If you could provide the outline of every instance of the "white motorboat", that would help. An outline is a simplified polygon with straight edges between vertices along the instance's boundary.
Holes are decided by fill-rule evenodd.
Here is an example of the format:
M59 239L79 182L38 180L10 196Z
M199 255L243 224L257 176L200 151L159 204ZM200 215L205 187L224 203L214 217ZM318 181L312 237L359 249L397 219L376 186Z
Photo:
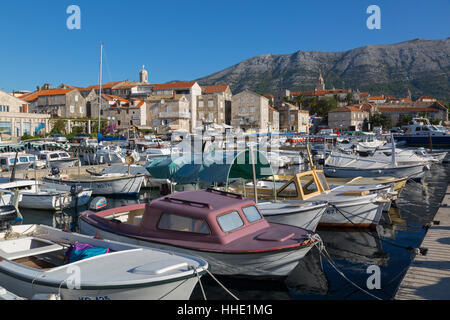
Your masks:
M159 179L153 178L145 167L141 165L112 165L105 168L98 172L88 170L86 171L93 175L100 176L110 174L126 174L130 173L131 175L135 175L140 174L144 175L144 180L141 188L159 188L163 185L169 185L171 182L167 179Z
M59 169L63 169L75 166L79 160L73 157L72 157L65 151L52 151L45 150L41 151L31 151L31 153L35 155L39 161L45 161L48 168L52 168L55 167Z
M395 157L391 155L394 160L391 162L382 161L379 159L368 157L362 157L358 155L354 155L332 152L325 161L324 170L325 174L330 177L353 178L361 176L362 177L392 176L400 178L406 177L411 178L419 178L424 175L424 170L429 168L429 163L421 163L423 162L402 165L398 165L395 160Z
M70 186L80 186L84 189L92 189L92 195L124 196L138 196L145 177L143 174L130 175L119 173L110 173L99 176L72 176L56 174L51 176L44 177L43 181L55 184L60 184Z
M9 152L7 153L0 153L0 167L1 171L12 171L15 164L16 170L25 170L35 165L36 160L36 156L22 152L17 154L17 161L15 152ZM41 164L40 162L37 164Z
M14 294L27 299L35 299L40 296L57 295L63 300L187 300L201 277L208 270L208 263L202 259L182 254L147 248L141 248L131 245L62 231L47 226L35 225L14 226L7 232L0 233L0 285Z
M369 187L353 186L341 186L330 190L330 188L322 171L318 170L312 170L297 174L286 182L279 183L270 189L270 182L266 182L266 185L257 188L257 192L258 198L265 199L274 199L274 187L276 190L276 202L270 205L262 204L259 208L264 216L268 214L270 221L270 216L277 215L280 219L284 214L288 214L286 219L290 218L289 224L306 223L305 214L301 208L314 208L313 204L327 203L326 210L322 212L320 217L319 226L342 227L373 227L378 224L382 215L383 209L390 200L388 197L388 191L391 191L390 186L380 186L378 192L369 192ZM246 193L251 198L254 193L251 183L246 185ZM312 219L310 224L313 228L318 216L314 216L311 212L310 218ZM298 211L298 217L289 217L289 214L295 213Z
M21 191L21 200L19 203L19 208L24 208L42 210L59 210L68 207L72 208L86 205L89 201L93 191L89 189L76 189L71 190L71 187L66 185L42 182L38 182L30 186L30 189Z
M6 179L4 181L0 180L0 187L2 194L1 200L2 202L0 205L4 205L9 204L15 191L20 191L20 196L18 204L19 208L25 208L41 210L56 210L68 207L82 206L87 204L93 191L89 189L74 189L72 192L70 186L42 182L33 180L16 180L12 182Z

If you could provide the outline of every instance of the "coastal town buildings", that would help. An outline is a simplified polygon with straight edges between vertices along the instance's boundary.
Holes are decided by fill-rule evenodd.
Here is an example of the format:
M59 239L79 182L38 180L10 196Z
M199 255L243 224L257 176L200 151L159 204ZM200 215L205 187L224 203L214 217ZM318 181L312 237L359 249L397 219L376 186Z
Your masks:
M279 129L279 117L278 110L269 105L269 99L261 95L247 89L233 96L232 101L232 116L231 125L240 128L244 131L269 132L277 132Z
M19 138L25 135L33 135L39 133L49 133L49 124L50 114L39 114L30 112L28 102L25 101L12 95L0 90L0 129L1 141L8 141L14 138Z
M280 104L278 108L279 114L279 126L280 132L293 132L304 133L308 134L310 126L310 120L309 111L305 110L301 110L299 107L287 102L285 102Z
M362 130L363 126L364 120L369 121L369 112L364 109L362 105L353 105L351 106L340 107L329 112L328 117L328 126L332 129L357 131Z

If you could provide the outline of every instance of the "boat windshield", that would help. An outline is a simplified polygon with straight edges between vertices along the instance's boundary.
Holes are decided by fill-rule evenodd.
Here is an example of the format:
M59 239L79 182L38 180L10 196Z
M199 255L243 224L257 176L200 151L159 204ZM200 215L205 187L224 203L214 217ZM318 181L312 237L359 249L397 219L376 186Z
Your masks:
M207 223L204 220L187 217L174 214L163 213L158 224L158 228L162 230L166 230L173 231L191 233L204 234L208 235L211 233Z
M433 126L431 127L437 131L441 131L444 132L446 131L445 127L441 126Z
M305 196L313 193L318 192L318 188L315 181L314 177L311 173L311 175L307 175L303 176L300 177L300 181L302 188L303 193Z
M241 217L237 211L233 211L222 215L217 218L217 220L223 232L227 233L231 232L240 228L244 225L244 223Z
M286 186L283 190L278 193L278 197L289 198L289 197L294 198L298 197L298 194L295 182L291 182L288 186Z
M244 207L243 210L244 214L249 222L252 223L257 221L262 220L262 216L260 214L258 210L255 206Z

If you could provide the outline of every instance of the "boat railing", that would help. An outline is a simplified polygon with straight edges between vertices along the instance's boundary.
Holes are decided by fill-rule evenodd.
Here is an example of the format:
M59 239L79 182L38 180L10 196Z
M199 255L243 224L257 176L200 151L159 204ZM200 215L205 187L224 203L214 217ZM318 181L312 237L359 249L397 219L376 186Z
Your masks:
M209 209L213 209L212 208L211 204L207 203L199 202L190 200L180 199L171 197L168 197L164 198L164 201L173 202L180 202L187 205L194 206L200 206L205 207Z
M220 194L220 195L232 197L240 199L244 199L244 196L240 194L234 193L229 192L215 189L211 188L209 188L205 191L212 193Z

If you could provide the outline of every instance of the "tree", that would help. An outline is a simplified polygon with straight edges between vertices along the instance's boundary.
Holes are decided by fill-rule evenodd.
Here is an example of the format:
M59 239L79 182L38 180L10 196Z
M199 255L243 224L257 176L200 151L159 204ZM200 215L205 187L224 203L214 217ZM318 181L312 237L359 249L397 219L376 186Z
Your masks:
M371 124L371 128L378 126L379 127L380 126L385 129L391 129L392 127L392 121L391 117L385 114L382 114L377 112L371 116L370 115L369 123Z
M328 113L332 110L337 108L338 104L338 103L333 97L329 98L318 99L315 104L311 106L311 111L315 114L326 119L328 118Z
M302 95L300 95L296 97L296 102L297 106L301 109L303 104L304 96Z
M348 92L346 96L346 100L347 106L352 105L354 101L353 98L353 94L350 92Z
M412 120L412 119L411 115L407 114L402 114L399 116L398 125L399 126L409 125Z
M61 119L55 122L53 127L51 131L52 134L65 134L66 129L65 126L65 121Z

